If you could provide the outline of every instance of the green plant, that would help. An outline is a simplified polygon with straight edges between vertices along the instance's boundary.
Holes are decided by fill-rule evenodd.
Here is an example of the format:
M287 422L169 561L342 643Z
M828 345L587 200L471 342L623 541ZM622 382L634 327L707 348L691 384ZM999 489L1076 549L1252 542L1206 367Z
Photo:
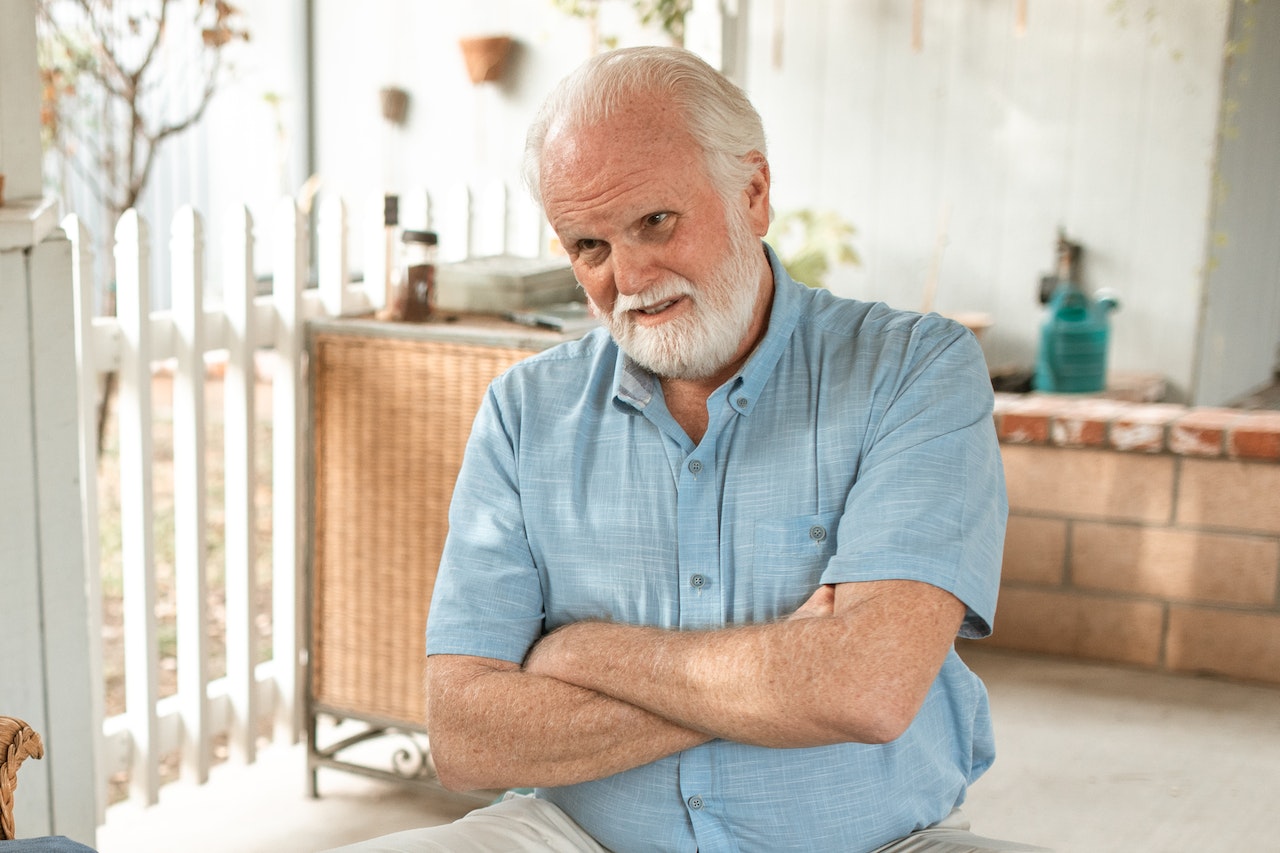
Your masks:
M685 18L692 7L692 0L633 0L632 5L642 24L647 25L657 23L678 45L683 43L685 28Z
M682 46L684 42L685 19L692 7L692 0L627 0L642 25L657 25L667 34L675 45ZM592 27L593 54L596 42L603 42L608 47L615 46L617 37L599 38L597 27L601 3L611 0L552 0L552 5L560 11L571 16L586 19Z
M775 215L765 239L777 253L788 273L793 279L813 287L825 287L826 276L834 265L859 265L861 260L853 246L854 226L833 211L816 211L807 207Z

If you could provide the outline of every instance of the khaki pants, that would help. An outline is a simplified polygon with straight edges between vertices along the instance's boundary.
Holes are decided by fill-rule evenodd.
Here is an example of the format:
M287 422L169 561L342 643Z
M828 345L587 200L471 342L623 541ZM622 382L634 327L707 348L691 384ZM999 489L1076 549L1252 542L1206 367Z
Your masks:
M401 832L329 851L333 853L514 853L609 853L553 803L526 795L508 794L502 801L470 813L450 824ZM992 853L996 851L1043 851L1047 849L981 837L968 832L969 822L957 809L940 823L876 849L873 853Z

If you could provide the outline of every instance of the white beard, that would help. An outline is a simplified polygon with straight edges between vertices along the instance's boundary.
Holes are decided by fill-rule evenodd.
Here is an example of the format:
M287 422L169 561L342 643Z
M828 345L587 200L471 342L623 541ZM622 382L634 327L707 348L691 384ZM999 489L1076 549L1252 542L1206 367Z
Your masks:
M592 303L592 308L623 351L638 364L663 378L693 380L711 377L734 359L748 333L754 318L759 285L759 266L763 249L758 239L750 232L744 217L733 217L729 224L729 246L725 256L706 282L698 285L682 277L674 275L656 283L640 294L617 296L612 312L607 312ZM652 306L679 297L688 298L694 305L684 315L653 327L637 325L629 312L647 306Z

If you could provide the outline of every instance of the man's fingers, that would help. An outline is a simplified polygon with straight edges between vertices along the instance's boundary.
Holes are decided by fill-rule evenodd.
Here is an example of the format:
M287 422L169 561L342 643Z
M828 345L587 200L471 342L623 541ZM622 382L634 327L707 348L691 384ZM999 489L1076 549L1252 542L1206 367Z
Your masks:
M809 618L834 615L835 587L829 583L820 586L800 608L788 618L793 619Z

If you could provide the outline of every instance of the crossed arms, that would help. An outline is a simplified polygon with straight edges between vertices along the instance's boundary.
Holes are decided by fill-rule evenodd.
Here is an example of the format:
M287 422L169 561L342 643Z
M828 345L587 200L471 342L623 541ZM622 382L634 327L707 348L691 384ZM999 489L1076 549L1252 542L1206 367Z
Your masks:
M926 583L902 580L849 583L821 587L786 621L706 631L677 631L600 622L571 623L541 638L522 665L493 659L455 655L433 655L427 662L428 727L433 755L442 784L456 790L573 784L614 774L718 738L774 748L807 747L843 742L883 743L897 738L913 720L945 659L966 611L952 594Z

